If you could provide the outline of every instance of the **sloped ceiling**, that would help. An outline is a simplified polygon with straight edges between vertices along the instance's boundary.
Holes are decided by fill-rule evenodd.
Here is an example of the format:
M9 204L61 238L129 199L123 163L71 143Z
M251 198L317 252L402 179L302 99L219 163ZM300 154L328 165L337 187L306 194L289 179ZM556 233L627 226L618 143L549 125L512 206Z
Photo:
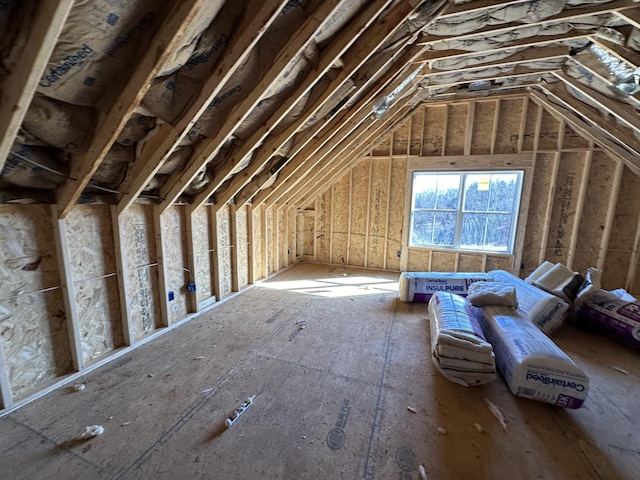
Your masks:
M285 202L292 188L305 188L319 166L347 152L357 156L422 103L524 91L640 173L640 153L637 91L640 87L640 6L632 0L462 1L333 0L243 1L206 0L113 2L105 0L7 0L0 5L0 27L5 33L0 45L2 101L0 105L0 202L54 202L61 218L77 203L109 203L121 213L135 202L158 203L161 212L176 202L186 203L191 211L205 204Z

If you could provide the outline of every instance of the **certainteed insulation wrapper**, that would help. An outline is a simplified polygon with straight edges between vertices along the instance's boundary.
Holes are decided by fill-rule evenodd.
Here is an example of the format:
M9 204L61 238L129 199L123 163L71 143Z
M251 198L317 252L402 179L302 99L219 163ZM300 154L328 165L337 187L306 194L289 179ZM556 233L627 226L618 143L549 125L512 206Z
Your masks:
M400 300L407 302L428 302L434 292L442 292L453 293L465 296L468 294L468 288L470 284L479 281L491 281L492 279L489 274L478 272L455 273L451 272L404 272L400 274L399 284Z
M515 286L517 292L518 308L518 312L525 318L529 320L533 323L545 333L550 334L558 328L565 320L565 314L569 307L567 302L528 283L516 276L508 272L501 270L495 270L488 273L495 281L509 283Z
M583 403L587 395L589 381L584 372L548 337L536 326L523 316L521 312L508 307L488 306L473 310L483 313L479 317L486 339L492 344L498 368L513 393L520 396L569 408L579 408Z
M465 298L455 294L440 292L435 292L430 300L428 307L430 318L430 324L432 355L433 362L437 369L448 379L456 383L468 386L478 385L495 380L496 374L494 354L492 347L485 339L478 321L472 312L470 303Z
M609 292L599 290L588 297L581 305L578 311L578 317L580 322L595 328L612 337L636 349L640 349L640 301L631 302L620 298Z

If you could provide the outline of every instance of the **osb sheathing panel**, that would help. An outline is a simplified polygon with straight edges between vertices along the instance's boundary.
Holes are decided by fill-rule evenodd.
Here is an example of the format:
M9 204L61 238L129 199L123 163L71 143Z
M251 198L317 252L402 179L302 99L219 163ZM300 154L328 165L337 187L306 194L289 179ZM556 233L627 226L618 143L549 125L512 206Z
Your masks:
M366 247L367 259L366 266L372 268L376 268L380 269L384 268L387 221L388 211L387 206L389 191L389 170L391 159L377 159L372 161L371 182L369 205L368 242Z
M440 272L452 272L456 270L456 253L454 252L433 251L431 259L431 271Z
M248 284L248 252L249 244L247 225L247 207L245 206L237 210L236 215L236 230L237 242L236 246L237 258L237 270L238 280L237 278L238 287L241 288Z
M576 271L585 273L588 267L595 266L601 244L613 188L616 168L616 161L603 152L595 151L592 157L590 166L587 186L584 198L584 211L578 227L578 236L575 254L571 267Z
M304 237L303 244L303 249L302 254L306 256L314 256L314 231L315 215L303 215L303 233ZM346 253L346 247L345 249L345 255Z
M500 101L499 113L494 151L497 154L506 154L518 152L518 144L523 116L524 99L506 99Z
M418 108L411 117L410 126L410 155L422 155L422 137L424 118L424 109Z
M87 363L124 344L123 337L118 287L115 272L113 233L110 209L105 205L82 205L74 208L66 219L67 236L69 248L71 277L74 289L83 359Z
M559 127L560 129L559 121L545 109L543 110L540 129L538 149L541 150L558 150L558 145Z
M472 129L471 148L471 154L476 155L485 155L491 153L491 146L493 135L494 120L496 113L496 101L476 101L474 109L474 120Z
M408 150L408 145L410 130L410 119L407 119L395 130L392 136L393 142L392 155L403 155L407 154Z
M463 155L466 138L466 129L469 109L468 104L464 103L465 104L453 104L449 105L448 110L447 124L445 144L445 155Z
M262 278L264 275L263 263L262 258L263 258L262 254L266 239L262 238L261 233L262 217L261 213L262 209L260 207L256 208L252 208L251 213L252 217L253 237L253 241L251 245L253 249L254 278L257 280Z
M407 163L405 159L393 159L391 167L391 186L389 202L387 239L387 247L386 268L393 270L400 270L400 257L396 254L401 250L402 238L402 234L406 188Z
M178 321L187 314L187 296L186 285L189 281L187 256L185 220L186 210L185 206L172 206L162 216L162 240L164 245L166 281L167 291L174 292L174 300L169 303L169 320L170 324Z
M289 219L288 223L289 237L289 264L295 263L296 259L298 255L296 241L296 208L289 208Z
M280 208L276 211L277 213L278 242L277 247L277 255L278 259L277 268L279 270L286 267L286 252L288 236L287 236L286 213L287 211L286 206L284 208Z
M603 270L603 287L606 289L619 287L628 269L631 258L631 252L634 247L635 237L638 226L638 220L640 200L640 178L634 174L625 166L622 177L618 198L616 202L612 233L607 252L605 266Z
M564 131L562 149L574 149L589 148L589 141L581 136L576 132L567 124Z
M315 203L315 237L316 261L326 263L330 263L330 243L331 199L330 189L322 193L317 199Z
M536 133L538 113L542 107L527 99L526 119L523 139L522 140L522 151L524 152L533 151L535 146L535 139L537 136L537 131Z
M365 239L369 206L369 189L371 160L367 159L362 159L352 170L351 211L349 258L349 265L365 266L365 260L364 249L366 248Z
M0 317L0 346L3 350L14 400L18 400L42 388L56 377L70 372L72 367L65 313L61 292L55 245L53 241L52 220L47 206L33 205L0 205Z
M129 286L128 298L134 338L138 339L154 330L160 318L160 306L158 272L153 215L153 208L149 205L138 205L134 204L121 215L119 220L124 237L124 245L123 252L126 258L126 264Z
M408 260L407 271L429 271L430 261L430 250L419 248L410 248L408 254Z
M579 203L582 195L581 186L587 164L586 153L561 152L558 168L558 180L553 201L553 209L551 214L548 237L547 249L545 258L552 263L560 262L566 264L570 263L571 243L576 233L578 219L576 215Z
M231 245L230 230L230 208L226 205L216 212L217 218L217 242L219 274L219 290L221 298L223 298L233 292L232 291Z
M486 271L497 270L505 270L510 272L514 272L514 264L513 266L514 257L510 255L488 255L486 261Z
M376 145L372 150L372 154L375 156L388 156L391 154L392 140L392 135L387 135L381 139L375 141Z
M331 220L332 230L331 248L332 252L331 263L345 263L347 256L347 240L349 228L349 201L350 175L348 172L339 178L332 187L333 191L333 212Z
M423 137L423 156L433 156L442 155L443 151L444 137L444 131L447 119L446 114L447 106L424 106L425 113Z
M206 301L213 296L211 275L210 234L210 214L207 207L196 209L192 215L193 245L193 251L195 267L196 297L198 302Z
M483 254L465 253L460 253L458 260L458 271L463 272L483 272L482 264L483 266Z
M277 207L275 206L266 210L265 220L266 222L266 238L263 246L266 250L267 274L270 275L276 271L274 263L274 256L275 249L274 245L276 241L274 225L274 213Z

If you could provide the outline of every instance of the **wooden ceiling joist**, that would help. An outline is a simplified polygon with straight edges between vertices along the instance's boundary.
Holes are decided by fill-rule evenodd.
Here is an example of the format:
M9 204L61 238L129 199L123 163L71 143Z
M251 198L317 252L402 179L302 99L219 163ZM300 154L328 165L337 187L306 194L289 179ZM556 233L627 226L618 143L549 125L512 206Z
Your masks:
M33 19L30 33L25 44L21 55L16 55L16 63L12 67L11 73L3 83L0 93L0 172L2 172L4 165L37 87L52 52L61 33L72 6L74 0L51 0L46 2L42 2Z
M71 159L70 177L56 193L56 201L61 218L65 217L71 210L119 135L131 114L139 104L150 86L153 79L159 72L168 57L180 44L181 34L202 7L205 0L188 0L177 4L167 13L164 21L150 42L148 49L153 55L145 54L140 60L120 91L110 104L108 110L99 112L97 125L90 145L82 155Z
M236 129L249 115L255 106L260 102L271 86L280 76L291 60L303 51L317 30L336 7L340 4L340 0L323 1L294 34L289 37L286 43L279 52L269 68L246 98L234 107L226 118L219 131L212 137L202 141L197 147L182 171L170 178L160 190L159 195L162 199L160 205L163 212L173 204L182 193L192 182L201 170L214 158ZM220 184L225 180L221 179Z
M268 28L278 16L289 0L282 0L274 5L260 0L249 0L245 8L245 12L233 34L230 43L212 69L212 74L206 81L193 103L175 123L175 127L169 124L161 125L154 137L146 142L141 153L131 168L119 189L123 192L118 198L118 212L121 213L133 203L161 166L188 133L210 103L220 92L227 81L243 63Z

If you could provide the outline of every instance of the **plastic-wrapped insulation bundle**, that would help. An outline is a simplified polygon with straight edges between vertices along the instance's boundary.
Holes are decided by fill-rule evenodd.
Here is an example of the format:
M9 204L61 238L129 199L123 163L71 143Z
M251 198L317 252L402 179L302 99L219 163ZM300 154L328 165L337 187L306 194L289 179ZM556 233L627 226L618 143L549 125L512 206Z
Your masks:
M430 318L432 360L437 369L450 381L466 386L480 385L495 380L496 376L495 360L492 346L485 339L478 321L472 313L470 304L465 298L455 294L441 292L437 292L431 298L428 306Z

